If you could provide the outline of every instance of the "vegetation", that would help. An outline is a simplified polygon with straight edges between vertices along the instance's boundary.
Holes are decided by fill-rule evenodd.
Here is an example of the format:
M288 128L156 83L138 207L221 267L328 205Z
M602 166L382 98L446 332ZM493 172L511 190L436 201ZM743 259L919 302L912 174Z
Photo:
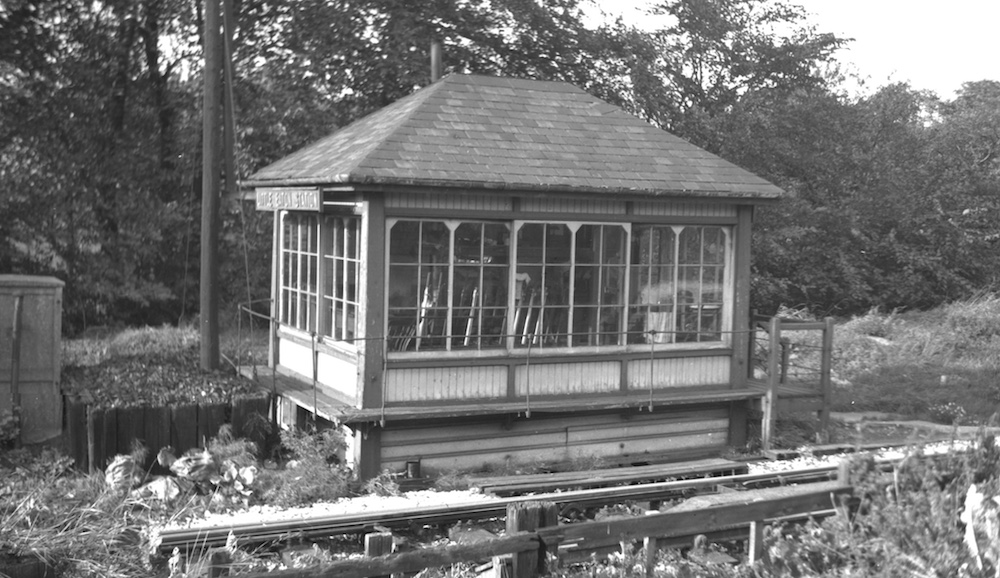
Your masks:
M590 25L579 0L494 0L411 2L359 0L237 2L234 64L239 176L247 175L295 149L427 84L430 39L443 41L446 71L496 74L568 81L767 178L796 194L795 200L759 210L755 236L754 307L766 313L782 304L806 308L819 315L929 308L992 288L998 263L998 143L1000 83L971 82L950 102L904 85L881 86L859 96L840 91L837 51L849 42L815 28L793 0L652 0L651 6L670 17L662 30L647 32L618 23ZM201 13L185 0L16 0L0 9L0 188L0 272L55 275L65 280L65 327L71 334L93 326L175 323L196 314L200 215ZM221 255L223 303L268 298L271 214L232 202L225 205Z
M69 460L49 450L34 456L22 450L0 454L0 557L41 556L69 576L135 576L167 571L144 558L143 531L152 520L164 517L179 518L206 511L223 512L256 504L296 506L353 494L350 472L343 467L344 440L334 429L313 433L282 433L274 452L224 430L208 446L216 476L210 484L175 484L176 492L149 486L137 491L117 490L101 476L76 474ZM664 553L656 571L662 576L905 575L961 575L976 576L962 542L962 527L957 521L968 486L974 482L987 496L997 492L997 451L990 440L975 453L936 463L916 456L899 469L891 494L859 464L868 502L849 523L842 517L817 525L782 528L769 536L770 563L733 569L698 566L676 552ZM985 294L926 312L870 312L838 325L836 343L837 404L839 409L889 411L950 422L986 423L996 403L998 351L1000 344L1000 296ZM120 372L140 360L151 375L165 370L153 361L178 357L191 369L198 364L186 354L197 345L193 330L164 327L66 341L66 360L76 368L104 372L86 374L102 387L91 387L94 400L109 397L100 391L131 375ZM628 575L641 558L630 550L608 563L564 572L565 576ZM230 548L241 568L273 568L274 559L234 547ZM364 490L381 496L399 491L393 475L377 476ZM320 551L296 557L303 566L330 558L330 554ZM463 487L467 481L456 474L441 481L441 488ZM921 528L903 535L898 528ZM898 372L908 378L887 379Z
M209 403L227 401L236 396L255 393L256 389L252 383L227 370L205 373L199 369L198 356L199 335L194 328L146 328L120 331L107 338L84 337L67 341L65 349L65 368L62 374L63 391L71 397L78 398L102 408L193 403Z
M1000 295L981 294L973 298L948 304L925 312L872 311L837 326L835 342L835 358L834 411L877 411L960 425L996 424L1000 402Z

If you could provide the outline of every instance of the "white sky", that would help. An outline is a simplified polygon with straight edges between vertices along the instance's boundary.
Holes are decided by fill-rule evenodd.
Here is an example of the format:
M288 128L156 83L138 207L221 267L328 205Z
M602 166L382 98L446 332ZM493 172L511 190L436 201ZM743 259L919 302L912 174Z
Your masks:
M832 32L855 40L836 56L846 69L866 81L861 90L868 93L891 82L908 81L914 89L930 89L944 99L951 99L964 82L988 79L1000 81L1000 0L788 0L804 7L820 32ZM650 0L595 0L608 12L619 12L636 17L635 22L650 22L637 8L650 4Z

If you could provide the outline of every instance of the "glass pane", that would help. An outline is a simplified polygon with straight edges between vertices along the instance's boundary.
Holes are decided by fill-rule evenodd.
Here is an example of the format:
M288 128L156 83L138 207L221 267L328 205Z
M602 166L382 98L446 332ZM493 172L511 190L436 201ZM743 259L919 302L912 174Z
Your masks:
M463 223L457 227L455 234L455 248L454 263L480 263L482 260L482 225L478 223Z
M568 344L568 307L546 307L541 310L540 315L536 318L533 333L537 337L533 345L560 346L564 346Z
M414 350L416 346L415 338L417 323L417 310L414 308L406 308L394 309L390 308L388 315L389 320L388 327L388 347L390 351L403 351Z
M400 221L393 225L390 235L390 253L389 257L390 263L413 263L417 262L419 246L419 227L420 223L415 221Z
M417 333L416 334L418 350L436 349L443 349L446 345L444 336L448 334L447 319L447 308L421 306L418 315Z
M701 233L702 229L699 227L687 227L681 232L680 239L680 262L687 264L697 264L701 263Z
M422 222L420 250L420 263L448 263L449 259L449 247L450 231L444 223L440 222Z
M482 312L482 318L481 333L483 337L480 345L483 347L499 347L505 344L504 340L506 336L506 307L502 308L484 308Z
M570 267L566 266L549 266L544 268L544 290L542 302L546 305L562 305L569 303L569 287Z
M596 307L574 307L573 334L572 345L598 345L597 335L599 328L599 309Z
M576 231L576 263L581 264L596 264L600 262L601 232L601 227L596 225L583 225Z
M575 268L574 283L574 305L595 305L599 304L600 284L600 268L596 266L579 266Z
M452 336L452 349L474 347L478 345L478 336L479 332L478 323L478 308L465 307L453 309L452 326L451 334Z
M723 300L723 267L704 267L702 275L702 285L701 290L703 303L710 303L721 304Z
M518 230L517 257L518 264L541 263L542 259L544 232L544 226L541 224L525 224Z
M630 289L630 297L629 302L633 304L643 304L648 303L649 293L648 289L649 283L649 270L645 267L634 266L631 270Z
M359 249L358 244L358 232L357 225L360 219L352 218L344 218L342 223L345 239L344 243L345 247L345 256L355 258L358 254Z
M550 224L546 226L545 247L545 263L570 263L571 257L571 250L572 234L567 226L562 224L556 225Z
M505 267L488 267L483 269L483 286L481 290L480 303L485 307L501 307L506 308L507 304L508 276L508 269Z
M625 264L625 259L624 251L626 244L626 236L624 227L618 226L605 226L603 229L603 264Z
M677 297L679 304L685 304L696 303L700 302L701 293L700 280L701 268L697 266L680 266L680 272L679 289Z
M359 301L357 293L357 285L356 281L357 277L357 264L352 261L345 262L347 270L345 275L346 295L345 300L356 303Z
M653 263L664 264L673 264L675 261L675 235L674 230L670 227L661 227L655 229L654 240L654 258Z
M480 299L480 268L476 266L454 266L454 300L453 305L457 307L467 307Z
M419 290L421 308L427 308L448 307L448 265L438 265L436 266L422 266L420 269L420 279L418 280L421 284Z
M344 338L350 340L356 338L357 314L357 306L353 304L347 304L345 307L345 329Z
M619 336L621 329L620 322L622 307L601 307L598 314L600 336L598 345L613 345L619 343Z
M504 264L509 263L510 243L510 232L508 226L504 224L485 224L483 233L484 249L483 262L490 264Z
M332 256L334 255L333 247L336 241L336 232L338 221L338 219L328 217L323 219L321 235L322 246L321 251L321 255L325 257Z
M703 262L707 264L720 264L724 263L725 251L725 238L722 229L717 227L705 227L703 230Z
M308 217L306 220L306 225L307 229L306 233L308 240L308 252L313 253L318 253L318 217Z
M304 262L306 281L306 288L311 294L315 295L317 291L317 258L314 256L307 256L304 258Z
M602 292L600 302L603 305L619 305L624 304L624 288L625 266L613 266L611 267L604 267L602 271Z
M417 266L401 265L390 265L388 289L389 293L388 303L390 308L399 307L414 307L420 303L421 296L417 279L419 270Z
M628 308L627 343L648 343L648 335L646 334L649 308L641 306L634 306Z

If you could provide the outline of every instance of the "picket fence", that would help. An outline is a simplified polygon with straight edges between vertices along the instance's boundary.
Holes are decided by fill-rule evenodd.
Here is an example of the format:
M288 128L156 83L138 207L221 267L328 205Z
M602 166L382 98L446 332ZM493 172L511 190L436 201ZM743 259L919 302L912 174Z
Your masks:
M149 450L143 467L148 470L153 467L158 450L171 445L178 456L189 449L205 446L208 440L214 437L223 425L230 424L236 437L255 438L260 418L269 419L271 403L270 396L247 396L235 398L230 402L218 403L102 408L92 406L79 400L66 400L65 426L67 451L79 469L92 472L103 469L115 455L131 453L135 443L140 443Z

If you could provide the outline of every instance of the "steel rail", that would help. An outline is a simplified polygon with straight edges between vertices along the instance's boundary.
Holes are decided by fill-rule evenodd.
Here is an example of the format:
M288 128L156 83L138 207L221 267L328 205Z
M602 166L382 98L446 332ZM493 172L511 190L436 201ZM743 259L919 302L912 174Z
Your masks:
M495 518L504 516L509 505L532 501L552 502L563 506L563 510L620 503L626 501L656 501L708 493L724 488L737 489L755 489L782 485L811 483L836 479L839 467L831 465L772 472L727 475L589 489L561 491L497 498L480 502L428 507L416 507L360 513L322 515L310 518L264 520L249 522L180 528L165 528L154 534L151 547L155 551L168 552L175 548L187 551L224 545L231 534L241 543L264 543L370 532L377 526L391 528L408 527L412 524L433 525L461 521ZM883 470L890 469L904 458L875 458L876 465Z

